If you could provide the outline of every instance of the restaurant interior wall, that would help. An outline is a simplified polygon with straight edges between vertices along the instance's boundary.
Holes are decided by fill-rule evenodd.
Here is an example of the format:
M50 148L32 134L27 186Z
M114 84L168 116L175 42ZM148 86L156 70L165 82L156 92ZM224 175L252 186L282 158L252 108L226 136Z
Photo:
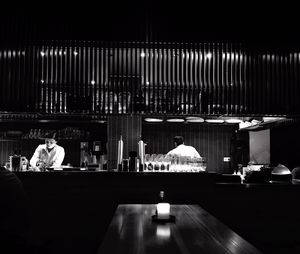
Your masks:
M142 129L142 139L146 144L145 153L152 154L165 154L174 148L174 136L179 135L183 135L185 144L194 146L201 156L206 157L207 163L207 172L232 173L234 168L236 167L236 151L235 153L236 136L235 132L239 126L231 124L232 125L193 123L149 123L143 122ZM224 162L224 157L230 157L232 161Z

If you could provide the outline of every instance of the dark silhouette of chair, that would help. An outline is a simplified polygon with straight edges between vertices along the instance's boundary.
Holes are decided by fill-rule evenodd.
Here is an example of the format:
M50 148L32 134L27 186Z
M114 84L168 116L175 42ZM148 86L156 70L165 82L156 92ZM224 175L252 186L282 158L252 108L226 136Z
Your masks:
M47 254L46 249L44 246L34 243L29 236L30 226L29 213L28 200L21 181L19 179L14 173L0 166L0 253L11 254L20 254L18 253L27 254Z

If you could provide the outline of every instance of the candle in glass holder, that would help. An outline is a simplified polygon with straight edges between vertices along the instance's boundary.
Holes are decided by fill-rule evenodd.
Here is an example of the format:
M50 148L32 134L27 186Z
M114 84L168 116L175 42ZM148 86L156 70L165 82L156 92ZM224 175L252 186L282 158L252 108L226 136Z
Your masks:
M157 206L157 218L160 219L169 219L170 215L170 204L168 203L158 203Z

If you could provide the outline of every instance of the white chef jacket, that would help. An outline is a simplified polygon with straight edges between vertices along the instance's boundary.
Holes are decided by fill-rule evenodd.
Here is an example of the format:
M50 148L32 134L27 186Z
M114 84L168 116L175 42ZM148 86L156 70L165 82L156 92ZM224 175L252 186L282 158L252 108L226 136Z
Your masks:
M197 151L193 146L189 146L182 144L172 150L167 153L167 155L185 156L189 156L193 158L201 158L200 154Z
M60 167L64 159L65 153L64 148L56 144L50 152L47 150L46 145L47 144L40 144L36 149L31 159L30 160L30 165L35 168L38 161L42 161L45 162L47 168L48 167Z

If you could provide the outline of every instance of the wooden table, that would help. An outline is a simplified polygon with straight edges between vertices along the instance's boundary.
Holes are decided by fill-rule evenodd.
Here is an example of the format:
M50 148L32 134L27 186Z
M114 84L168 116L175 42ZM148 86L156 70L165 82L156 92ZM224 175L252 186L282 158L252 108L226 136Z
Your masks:
M201 254L223 254L227 253L238 254L256 254L261 253L256 248L246 241L233 231L203 209L197 205L171 205L171 214L176 216L176 222L159 223L153 222L151 217L155 212L156 206L151 204L147 205L135 204L124 204L118 206L114 216L103 241L98 251L98 254L116 254L120 253L141 254L157 254L162 253L166 254L170 253L175 254L190 254L194 253Z

